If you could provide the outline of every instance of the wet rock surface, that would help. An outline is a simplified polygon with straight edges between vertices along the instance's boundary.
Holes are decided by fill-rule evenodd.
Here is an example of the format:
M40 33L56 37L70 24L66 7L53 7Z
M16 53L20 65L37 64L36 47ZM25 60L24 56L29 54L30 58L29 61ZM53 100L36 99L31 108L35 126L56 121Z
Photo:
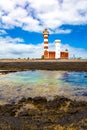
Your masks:
M18 103L6 104L2 106L1 104L0 109L0 130L87 130L87 102L83 101L77 101L66 98L62 96L55 96L53 100L49 100L49 101L44 97L36 97L32 98L30 97L26 99L26 98L21 99Z

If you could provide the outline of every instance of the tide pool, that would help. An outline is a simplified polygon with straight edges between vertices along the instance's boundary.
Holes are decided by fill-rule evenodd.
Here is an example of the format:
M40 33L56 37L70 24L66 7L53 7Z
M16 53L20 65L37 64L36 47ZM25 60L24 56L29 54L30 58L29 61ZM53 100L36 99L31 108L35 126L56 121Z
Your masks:
M62 95L67 97L70 98L78 100L86 100L87 102L87 73L85 72L77 72L59 71L45 71L37 70L35 71L26 71L11 73L9 73L5 75L0 75L0 103L6 103L10 102L17 101L23 97L32 97L41 96L45 96L49 99L51 99L55 96L58 95Z

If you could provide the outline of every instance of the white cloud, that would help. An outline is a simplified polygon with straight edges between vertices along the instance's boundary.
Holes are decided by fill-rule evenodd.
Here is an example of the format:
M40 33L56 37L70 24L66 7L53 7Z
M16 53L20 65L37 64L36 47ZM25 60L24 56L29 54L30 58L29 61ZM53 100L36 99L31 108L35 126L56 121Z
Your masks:
M14 38L8 37L4 38L0 37L0 58L29 58L27 57L32 58L41 58L41 57L43 53L43 43L40 43L36 45L30 44L32 43L26 44L25 45L23 39L18 38L12 39ZM66 48L67 50L68 48L70 57L73 57L74 54L77 58L78 57L87 58L87 50L82 49L80 48L76 48L72 47L67 44L63 45L65 44L61 44L61 51L65 51ZM49 51L55 51L55 43L49 43Z
M4 30L0 30L0 35L4 35L8 33Z
M62 30L64 29L58 29L60 28L56 29L53 31L49 31L50 34L67 34L72 32L72 30L68 29Z
M28 31L33 31L40 32L44 29L42 28L48 28L49 30L53 30L53 31L60 27L61 25L68 24L75 25L82 24L86 24L87 22L87 0L67 0L49 0L51 1L43 0L44 1L38 0L2 0L0 2L0 18L2 22L1 25L1 27L6 28L12 28L16 26ZM62 30L60 29L58 33L64 33L65 31L66 30ZM69 33L69 31L66 31L67 32L65 33Z
M42 49L43 45L41 44L35 45L28 43L30 44L24 44L24 43L23 39L18 38L14 38L14 39L10 37L5 37L7 38L0 37L0 58L25 58L30 57L31 58L35 58L39 57L40 58L43 52L42 53L43 47Z

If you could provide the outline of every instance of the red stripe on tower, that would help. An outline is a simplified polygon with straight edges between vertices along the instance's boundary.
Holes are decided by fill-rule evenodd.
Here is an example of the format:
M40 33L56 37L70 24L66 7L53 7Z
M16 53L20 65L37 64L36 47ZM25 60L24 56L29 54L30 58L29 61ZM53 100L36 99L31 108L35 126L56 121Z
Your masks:
M48 46L44 46L44 49L48 49Z
M48 41L44 41L44 44L48 44Z

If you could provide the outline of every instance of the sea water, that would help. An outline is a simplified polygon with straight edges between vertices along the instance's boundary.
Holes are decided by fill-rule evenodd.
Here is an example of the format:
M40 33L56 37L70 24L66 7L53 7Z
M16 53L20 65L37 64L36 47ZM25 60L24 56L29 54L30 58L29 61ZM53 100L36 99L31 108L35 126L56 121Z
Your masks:
M85 72L77 72L59 71L48 71L40 70L37 70L33 71L24 71L12 73L4 74L6 75L2 74L0 76L0 103L6 103L20 100L23 97L32 97L41 96L45 96L49 99L51 99L55 96L58 95L67 97L72 99L81 100L87 100L87 73Z

